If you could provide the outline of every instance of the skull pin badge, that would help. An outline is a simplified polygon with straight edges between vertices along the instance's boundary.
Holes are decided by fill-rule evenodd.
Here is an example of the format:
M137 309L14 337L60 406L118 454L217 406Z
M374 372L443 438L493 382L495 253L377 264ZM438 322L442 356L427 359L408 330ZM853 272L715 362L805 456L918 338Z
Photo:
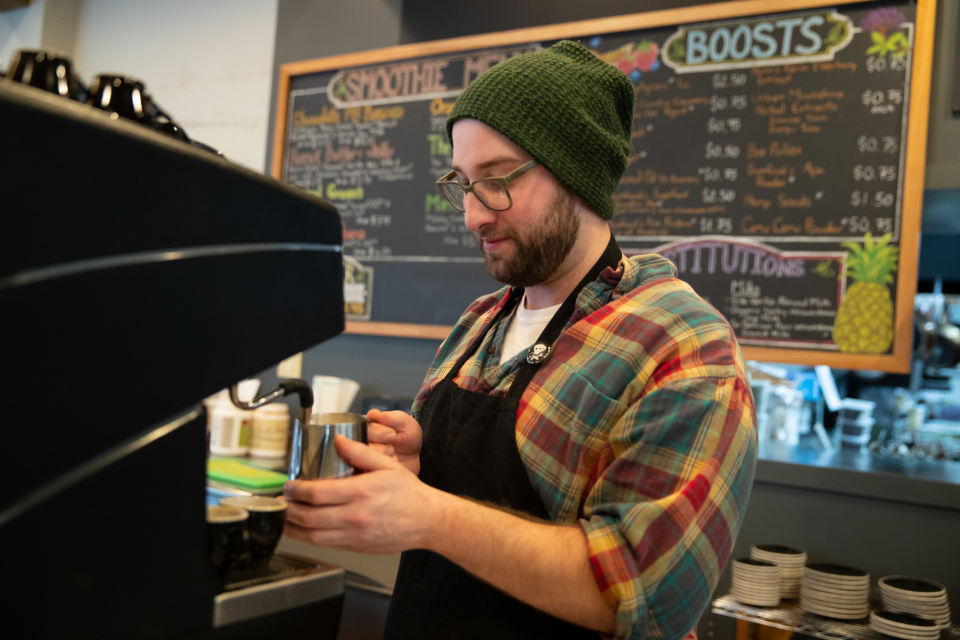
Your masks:
M528 351L526 361L532 365L538 365L545 361L549 357L551 350L550 346L542 342L538 342L531 347Z

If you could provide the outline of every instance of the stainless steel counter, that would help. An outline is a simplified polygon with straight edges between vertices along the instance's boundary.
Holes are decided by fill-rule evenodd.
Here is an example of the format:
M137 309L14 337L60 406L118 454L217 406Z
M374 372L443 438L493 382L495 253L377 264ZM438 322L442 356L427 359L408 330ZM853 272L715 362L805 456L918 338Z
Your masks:
M909 503L922 506L960 509L960 463L945 461L926 461L884 458L865 452L842 450L830 452L803 447L782 447L773 442L761 447L755 478L756 482Z

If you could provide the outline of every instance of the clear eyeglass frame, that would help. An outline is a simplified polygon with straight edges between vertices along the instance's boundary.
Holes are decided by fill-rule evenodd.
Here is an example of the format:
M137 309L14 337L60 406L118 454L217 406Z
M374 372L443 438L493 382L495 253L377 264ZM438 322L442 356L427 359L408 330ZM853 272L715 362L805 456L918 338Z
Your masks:
M437 187L454 208L461 212L465 211L465 198L467 193L473 193L486 208L495 211L504 211L512 207L512 200L508 188L509 184L539 164L535 159L530 161L504 176L479 179L468 185L464 185L455 179L456 171L452 170L439 179L436 183ZM490 202L492 195L491 189L494 189L499 186L506 198L506 206L501 206L501 203ZM488 192L485 197L484 191Z

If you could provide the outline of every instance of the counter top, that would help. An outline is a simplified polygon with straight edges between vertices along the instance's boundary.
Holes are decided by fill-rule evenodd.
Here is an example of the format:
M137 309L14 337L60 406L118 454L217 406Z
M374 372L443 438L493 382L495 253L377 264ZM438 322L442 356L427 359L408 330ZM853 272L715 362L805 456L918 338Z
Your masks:
M839 493L955 510L960 510L960 463L945 461L922 461L878 457L866 452L844 450L826 451L809 448L780 446L776 443L768 443L761 448L755 478L757 482Z

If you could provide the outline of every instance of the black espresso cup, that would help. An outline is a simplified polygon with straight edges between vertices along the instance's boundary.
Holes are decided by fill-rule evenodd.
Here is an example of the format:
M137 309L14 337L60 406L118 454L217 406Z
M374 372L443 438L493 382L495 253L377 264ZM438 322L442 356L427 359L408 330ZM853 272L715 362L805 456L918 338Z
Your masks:
M247 525L250 514L247 510L239 507L219 505L218 506L208 505L206 515L208 531L208 553L211 564L222 574L240 566L245 562L247 555Z
M248 554L246 568L256 570L268 567L271 558L282 536L287 507L286 503L274 498L259 496L231 496L221 500L222 505L239 508L249 512L249 519L247 523L248 541Z
M116 114L121 117L145 124L150 124L151 101L145 90L143 83L135 78L114 74L100 74L93 77L90 87L88 102L91 106Z
M118 74L101 73L95 76L92 81L87 102L92 106L128 120L140 123L162 133L186 142L191 142L189 136L161 110L148 93L143 82L135 78ZM204 145L195 144L194 146L216 153L217 151Z
M20 49L14 55L11 66L7 73L7 80L20 83L71 99L80 100L85 92L72 70L72 63L70 59L54 51L44 50Z

